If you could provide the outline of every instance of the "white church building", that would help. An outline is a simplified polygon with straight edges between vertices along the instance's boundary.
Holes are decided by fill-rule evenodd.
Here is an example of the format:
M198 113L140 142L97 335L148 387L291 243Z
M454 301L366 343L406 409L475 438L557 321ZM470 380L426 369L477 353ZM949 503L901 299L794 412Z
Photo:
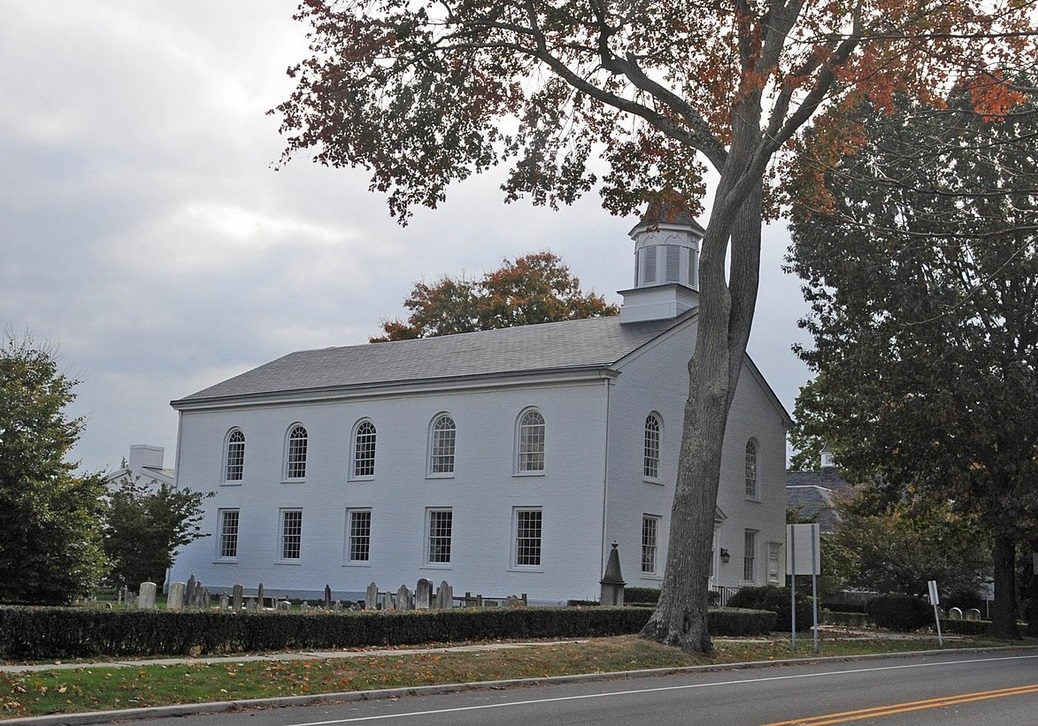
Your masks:
M270 596L318 597L329 584L336 599L359 599L372 581L385 591L423 579L449 582L455 591L495 597L525 594L533 604L597 598L611 544L616 541L626 585L657 588L662 581L688 377L686 368L696 339L698 255L702 229L684 213L668 222L648 216L630 232L636 247L635 287L624 291L621 315L422 339L295 352L171 403L179 413L177 485L216 494L205 501L204 537L185 547L175 562L171 580L184 582L192 575L213 591L262 583ZM728 587L784 583L785 435L791 420L751 359L745 359L725 438L715 529L711 585Z

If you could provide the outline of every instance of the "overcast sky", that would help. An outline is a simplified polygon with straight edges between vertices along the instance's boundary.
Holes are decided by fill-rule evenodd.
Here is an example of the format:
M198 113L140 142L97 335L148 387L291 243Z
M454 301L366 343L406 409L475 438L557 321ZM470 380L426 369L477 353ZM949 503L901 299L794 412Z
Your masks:
M633 278L633 244L626 234L637 220L611 217L593 196L557 213L524 202L504 205L499 176L474 179L451 190L439 211L417 210L408 228L400 228L389 218L384 198L370 193L364 172L326 169L299 158L278 172L273 167L282 149L277 119L264 113L286 98L292 86L284 70L306 54L305 26L292 20L297 0L38 0L0 3L0 225L0 326L57 346L63 370L81 381L71 413L86 417L86 430L73 454L87 471L115 468L133 443L165 446L168 467L175 459L177 416L168 403L294 350L365 343L384 319L404 316L402 302L416 280L433 281L445 274L475 276L499 267L502 260L547 248L559 254L584 285L616 303ZM789 237L778 227L766 230L760 298L749 352L789 411L809 372L789 349L806 337L795 325L805 310L797 281L779 269Z

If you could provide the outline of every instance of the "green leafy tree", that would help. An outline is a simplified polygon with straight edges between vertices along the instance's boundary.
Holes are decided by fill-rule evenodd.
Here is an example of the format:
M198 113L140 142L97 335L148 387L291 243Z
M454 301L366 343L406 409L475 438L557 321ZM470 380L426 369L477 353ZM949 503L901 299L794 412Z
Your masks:
M975 511L992 539L996 599L992 614L996 636L1016 637L1015 553L1018 542L1034 530L1038 503L1038 368L1038 115L1031 99L997 121L969 109L968 92L952 97L948 108L935 109L901 98L895 115L887 117L865 105L857 116L871 142L826 175L833 202L829 209L803 211L793 225L792 269L808 282L804 289L813 311L804 324L814 337L814 348L800 354L818 374L797 399L794 443L810 456L826 441L852 479L871 482L876 493L894 506L925 500L954 500L961 511Z
M958 512L947 502L916 503L913 507L902 504L877 510L865 497L834 503L839 518L833 531L824 536L823 552L829 550L828 563L843 587L887 593L897 593L922 597L927 594L927 581L936 580L944 595L977 592L984 575L990 570L990 550L987 536L974 515Z
M503 188L508 201L528 196L537 204L569 203L597 186L607 210L624 214L667 197L698 214L707 164L718 179L701 248L698 335L689 363L689 385L664 577L658 604L643 634L697 653L711 648L706 622L710 555L725 427L743 362L757 295L762 225L773 180L788 177L768 172L815 112L829 112L829 121L807 146L834 154L856 141L840 121L842 109L864 96L886 99L901 88L928 97L957 79L970 82L979 106L1000 109L1013 94L998 79L1003 68L1034 57L1030 44L1033 16L1029 5L1012 0L909 3L887 0L823 3L794 0L732 0L704 5L675 2L543 2L507 0L304 0L296 17L309 24L310 56L289 70L297 89L277 109L287 141L284 159L300 153L329 166L361 166L371 171L371 189L387 193L391 215L405 222L413 205L438 206L450 184L502 163L511 167Z
M104 515L103 539L105 552L110 559L111 567L108 579L112 585L136 588L143 582L148 581L161 585L180 548L203 536L200 526L202 519L202 501L212 493L194 492L188 489L176 489L167 484L151 482L142 484L139 479L123 476L109 495Z
M101 544L99 525L105 483L101 474L76 474L76 464L66 460L84 428L82 418L69 418L65 409L75 398L73 390L77 382L60 372L54 354L28 337L19 340L6 332L0 345L0 601L61 605L90 592L104 574L106 563Z
M376 342L430 337L517 326L619 314L617 306L607 304L602 296L583 292L579 281L553 252L542 252L519 257L513 262L506 259L500 269L485 274L478 282L445 277L432 286L417 282L404 306L412 311L406 323L396 320L383 323L384 335L370 340Z

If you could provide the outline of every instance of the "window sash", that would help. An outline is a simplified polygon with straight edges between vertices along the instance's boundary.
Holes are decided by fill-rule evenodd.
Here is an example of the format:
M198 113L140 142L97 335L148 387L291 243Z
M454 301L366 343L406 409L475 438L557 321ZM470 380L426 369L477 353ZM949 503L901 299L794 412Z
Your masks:
M232 510L220 510L220 541L219 558L224 559L233 559L237 557L240 514L238 509Z
M657 553L658 545L658 532L659 518L654 516L643 516L642 539L642 572L652 574L656 572Z
M744 551L743 574L743 581L752 582L755 578L756 532L748 530L744 534Z
M287 479L300 479L305 478L308 436L305 428L299 426L292 429L289 439L286 473Z
M515 565L521 567L536 567L541 565L542 533L542 512L538 510L517 510L516 515L516 548Z
M239 429L232 432L228 438L226 457L225 477L225 481L241 481L243 477L245 446L245 436Z
M452 510L430 510L428 514L428 536L427 563L434 564L449 564L451 560Z
M368 562L370 558L371 516L371 510L349 511L349 526L347 559L351 562Z
M518 467L519 472L536 472L543 471L545 466L545 425L543 417L537 411L530 411L523 415L519 428Z
M358 426L355 437L354 456L354 467L353 471L355 477L370 477L374 475L375 467L376 439L376 429L371 422L365 421Z
M301 558L301 532L302 510L287 510L282 513L281 559L286 560L296 560Z
M758 480L757 451L756 447L752 441L747 444L745 452L745 494L749 497L758 497Z
M442 416L434 423L430 451L430 474L454 474L456 437L456 428L453 420L448 416Z
M646 418L643 463L643 476L654 479L659 479L660 453L660 421L655 415L651 414Z

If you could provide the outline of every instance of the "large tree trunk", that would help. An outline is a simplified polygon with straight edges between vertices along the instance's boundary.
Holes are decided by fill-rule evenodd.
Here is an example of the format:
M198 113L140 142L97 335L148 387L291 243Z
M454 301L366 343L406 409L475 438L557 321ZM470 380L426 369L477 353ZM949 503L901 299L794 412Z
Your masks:
M733 211L724 210L724 201L740 180L736 175L722 175L714 208L704 237L700 265L700 301L696 345L689 364L689 393L686 401L675 495L672 507L667 562L657 608L640 634L647 638L683 648L686 652L705 653L713 649L707 627L708 581L723 444L728 415L743 361L755 304L759 276L762 188L759 179L742 196L742 203ZM729 238L732 243L730 272L731 284L726 281L726 261ZM730 157L726 171L731 171L734 159Z
M992 610L992 620L990 635L997 638L1010 639L1020 639L1016 616L1016 592L1015 571L1016 539L1013 535L1003 532L996 532L994 538L994 574L995 598Z

